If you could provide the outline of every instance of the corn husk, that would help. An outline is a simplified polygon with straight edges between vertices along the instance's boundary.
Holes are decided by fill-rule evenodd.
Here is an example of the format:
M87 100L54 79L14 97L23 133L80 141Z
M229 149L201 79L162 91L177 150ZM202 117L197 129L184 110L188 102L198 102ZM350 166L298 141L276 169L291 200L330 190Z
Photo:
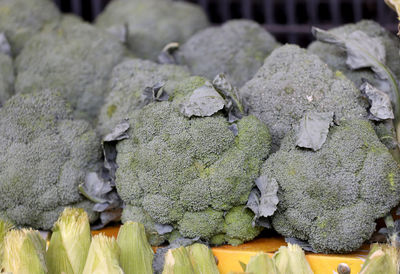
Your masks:
M8 231L10 231L13 227L14 226L10 223L6 221L0 219L0 267L2 263L4 244L4 239Z
M395 274L399 273L399 251L393 246L385 244L373 244L368 255L367 259L363 265L362 270L361 268L360 274Z
M246 267L246 273L263 274L279 274L279 272L274 262L269 256L268 254L261 252L251 257Z
M113 237L108 237L102 234L93 237L90 247L85 266L82 274L124 274L124 272L120 266L119 261L120 250L116 241Z
M181 247L173 249L168 250L168 251L165 256L164 268L162 273L165 274L195 274L195 272L190 259L189 253L185 247L181 246Z
M25 274L31 274L48 273L45 261L46 241L41 236L39 232L31 229L23 229L21 230L12 230L8 232L4 240L4 253L2 265L4 273Z
M153 272L152 264L154 255L154 253L150 245L147 240L144 227L142 224L133 222L126 222L120 229L118 235L117 241L121 251L120 259L120 263L122 268L126 274L152 274Z
M90 246L91 238L90 226L87 213L82 209L70 208L66 208L54 226L48 250L46 254L46 261L50 273L57 274L79 274L83 271Z
M273 259L277 268L280 273L291 274L309 274L313 273L313 272L305 257L304 252L299 245L289 243L287 247L285 246L280 247L278 251L274 254Z
M398 16L398 20L400 21L400 0L385 0L386 4L391 8L396 11ZM398 35L400 36L400 22L399 25L399 31Z
M211 250L205 245L197 243L187 247L186 248L189 254L190 260L194 269L195 274L219 274L219 271L216 262L215 258Z

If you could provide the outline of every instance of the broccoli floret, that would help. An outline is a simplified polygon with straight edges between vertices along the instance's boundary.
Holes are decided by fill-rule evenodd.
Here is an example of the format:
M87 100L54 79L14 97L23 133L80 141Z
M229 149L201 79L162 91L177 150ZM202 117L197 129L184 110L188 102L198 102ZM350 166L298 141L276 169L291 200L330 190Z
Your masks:
M263 63L265 58L279 45L273 37L259 25L251 21L245 20L232 20L219 27L211 27L199 32L190 38L179 50L177 54L178 62L188 65L193 74L203 76L212 79L220 73L225 73L233 84L239 87L243 86L245 82L251 79Z
M171 42L177 42L182 43L195 33L209 25L207 17L202 9L198 6L191 3L179 2L168 0L114 0L107 6L105 10L96 20L96 25L111 32L118 34L125 33L126 43L133 53L138 57L155 61L165 45Z
M48 25L42 32L34 36L25 46L23 50L16 60L16 66L17 76L15 86L16 93L26 93L47 88L54 88L60 91L71 105L74 111L75 117L92 119L96 117L102 105L107 90L106 86L113 68L121 59L125 51L123 46L110 35L72 16L65 16L61 22Z
M7 99L13 94L14 79L13 62L10 56L3 54L0 51L0 107L4 104Z
M84 200L78 191L78 185L84 181L87 172L97 170L101 155L98 145L99 139L87 122L80 120L72 120L71 111L59 93L51 90L46 90L27 94L18 94L9 99L0 110L0 201L0 211L18 225L25 225L40 229L50 229L66 205L82 207L90 212L93 205ZM97 215L90 213L93 219Z
M320 150L314 151L296 147L296 135L295 130L291 130L283 140L280 150L268 158L263 166L261 174L267 176L268 180L276 179L280 188L278 193L279 199L278 209L273 217L272 223L275 230L287 237L295 237L303 240L307 240L316 251L330 253L343 253L355 250L366 240L370 238L375 229L375 219L385 216L400 200L400 172L399 167L387 149L379 140L371 124L366 120L353 119L351 120L342 120L338 126L333 126L330 130L326 141Z
M0 0L0 31L5 33L11 45L12 51L14 56L18 55L28 40L35 34L41 30L41 29L46 23L59 20L60 14L57 8L51 0Z
M303 116L304 112L310 110L322 112L334 112L337 119L348 118L360 118L366 115L366 106L359 91L351 81L331 71L328 67L318 56L310 54L305 50L293 45L286 45L273 51L257 73L240 91L249 105L249 113L255 115L269 127L272 137L273 146L272 150L277 151L280 141L294 124Z
M101 110L98 124L99 132L103 134L108 134L116 125L126 118L132 111L140 106L142 93L146 87L151 87L159 83L165 83L164 90L172 97L178 83L190 75L188 71L183 67L174 65L159 65L150 61L135 59L128 59L115 67L112 73L108 89L109 93Z
M247 211L241 222L236 226L229 223L224 231L224 214L231 212L232 208L246 204L250 192L259 173L260 166L269 153L271 139L267 127L253 116L247 116L236 122L238 130L237 136L229 129L230 124L220 112L208 117L194 117L190 119L180 113L179 108L185 93L189 95L205 81L201 78L190 77L175 88L183 96L169 101L151 103L130 113L129 120L131 126L128 132L130 138L119 142L117 146L117 162L116 183L118 192L127 205L139 208L155 223L172 225L183 237L196 237L217 242L213 237L222 234L227 235L226 240L233 243L230 239L237 239L241 241L253 239L259 232L259 228L249 231L254 215ZM244 229L242 234L235 232ZM132 221L137 221L142 217L138 217ZM128 206L124 211L131 210Z
M385 64L400 78L400 65L399 67L400 59L399 53L400 41L396 36L375 22L370 20L364 20L354 24L349 24L336 28L330 30L329 32L343 36L349 35L355 31L362 31L371 37L379 39L385 47L386 53L386 60ZM345 51L337 46L317 41L311 44L308 48L309 52L317 55L334 70L340 71L347 77L355 83L358 88L362 83L362 78L366 79L375 86L378 86L373 72L369 68L363 69L351 70L346 64L347 55Z

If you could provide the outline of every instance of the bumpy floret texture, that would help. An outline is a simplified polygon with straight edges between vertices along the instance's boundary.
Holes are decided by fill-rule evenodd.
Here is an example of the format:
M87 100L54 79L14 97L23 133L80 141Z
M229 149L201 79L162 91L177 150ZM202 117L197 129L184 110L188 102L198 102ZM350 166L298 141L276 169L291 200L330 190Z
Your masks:
M9 99L0 110L0 215L5 215L15 223L19 225L25 225L40 229L50 229L65 206L72 206L83 207L91 214L92 220L96 217L92 212L93 205L83 199L78 190L78 185L84 181L87 171L94 171L101 155L98 145L98 138L87 122L80 120L73 120L65 102L58 93L47 90L42 92L16 95Z
M235 85L239 87L243 86L247 81L251 79L263 63L265 58L279 45L273 37L259 25L251 21L245 20L232 20L219 27L211 27L199 32L193 36L182 46L177 54L179 62L187 65L193 74L203 76L212 79L220 73L225 73L231 82Z
M76 117L81 118L94 119L103 103L110 74L114 66L119 63L124 53L124 47L110 35L72 16L66 16L60 23L52 24L31 39L16 60L16 67L17 75L15 87L16 93L26 93L45 88L55 88L59 90L72 106Z
M224 116L217 114L210 117L187 119L178 110L177 101L152 103L130 115L131 127L129 133L130 138L119 142L117 146L117 163L119 167L116 174L116 186L121 197L129 207L124 208L124 216L136 216L133 221L141 219L140 214L131 214L132 208L140 208L144 214L150 217L153 223L172 225L184 237L199 237L210 241L214 236L222 234L227 242L237 244L255 237L260 230L251 226L253 214L243 209L255 179L259 174L260 166L269 153L270 145L270 136L266 126L253 116L245 117L237 122L239 132L237 137L229 128L229 124ZM241 214L244 216L240 225L235 226L229 223L227 217L231 213L233 217ZM244 213L236 212L239 205Z
M154 60L155 61L165 45L171 42L177 42L182 43L195 33L209 25L207 17L200 7L190 3L171 1L173 0L115 0L110 3L102 14L96 19L96 25L102 28L107 29L118 34L126 27L126 42L128 46L135 55L141 58Z
M129 116L135 109L139 108L142 102L141 99L144 89L162 83L164 84L164 89L167 93L172 95L180 81L191 76L185 67L173 65L160 65L147 60L133 59L128 59L115 67L112 73L108 88L109 93L100 112L98 125L99 131L103 134L107 134L120 122Z
M277 49L266 59L265 63L256 74L240 91L248 103L250 113L256 116L268 126L271 132L273 143L273 150L277 150L282 139L291 127L295 123L303 116L304 112L310 110L322 112L333 111L338 119L347 118L359 118L366 115L365 104L359 91L352 82L339 73L333 72L318 56L310 54L305 50L293 45L286 45Z
M13 53L15 56L21 51L25 44L35 33L39 32L44 25L49 22L59 20L60 14L57 8L51 0L0 0L0 31L5 33L9 42L10 42Z
M398 38L374 21L368 20L364 20L354 24L349 24L336 28L330 30L331 33L343 36L347 36L358 30L362 31L371 37L379 39L385 47L386 53L386 60L385 64L393 71L396 76L400 77L400 58L399 54L400 42ZM374 77L374 73L368 68L365 69L351 70L346 64L347 55L345 51L337 46L317 41L311 44L308 49L310 52L317 55L334 70L338 70L342 72L351 80L359 87L362 83L363 78L367 79L370 83L377 85Z
M365 240L369 239L375 229L375 219L385 216L400 200L400 172L399 167L383 144L378 139L371 124L366 120L354 120L341 121L340 125L330 129L327 140L319 151L313 151L299 148L295 146L296 139L294 131L290 131L283 141L280 150L267 159L260 174L267 176L268 180L276 180L280 187L278 195L279 199L278 209L273 217L273 226L278 232L287 237L294 237L308 241L317 252L338 253L350 252L360 247Z
M3 54L0 51L0 107L4 104L7 99L13 94L14 81L14 77L13 62L10 56Z

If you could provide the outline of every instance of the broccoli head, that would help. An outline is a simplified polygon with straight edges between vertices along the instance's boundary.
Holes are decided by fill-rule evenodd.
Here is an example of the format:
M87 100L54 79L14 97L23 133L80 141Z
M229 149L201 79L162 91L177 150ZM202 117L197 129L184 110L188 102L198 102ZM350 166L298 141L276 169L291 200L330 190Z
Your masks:
M113 67L120 62L125 50L123 46L110 35L72 16L65 16L61 22L48 25L42 32L36 35L26 44L24 49L17 58L15 63L17 74L15 89L16 93L26 93L47 88L55 88L59 90L71 105L74 111L75 117L82 118L94 119L102 105L106 91L106 86Z
M212 79L220 73L225 73L233 84L240 87L250 80L262 65L265 59L279 44L266 30L256 23L246 20L232 20L219 27L211 27L199 32L191 37L186 43L182 45L176 55L179 62L188 66L193 74L203 76Z
M14 56L18 55L28 40L35 34L40 31L45 24L52 21L59 20L60 14L57 8L51 0L0 0L0 31L5 33L11 45Z
M319 112L334 112L337 119L348 118L360 118L366 115L366 106L359 90L342 74L333 72L318 56L311 54L295 45L286 45L273 51L264 64L253 78L242 87L240 91L248 104L250 113L256 116L268 126L271 132L274 152L278 148L281 140L289 130L292 124L296 123L303 115L305 111L311 110Z
M78 191L78 185L83 182L88 171L97 169L101 154L98 145L99 139L86 121L71 119L71 111L58 92L46 90L27 94L18 94L9 99L0 110L0 215L4 215L19 225L25 225L40 229L50 229L65 206L81 207L87 210L93 220L97 216L92 211L93 204L85 201Z
M171 101L154 102L132 112L129 117L131 127L128 132L130 138L120 141L117 145L117 163L116 182L118 193L128 206L124 210L124 216L134 216L133 221L141 221L140 213L149 216L147 230L156 231L155 224L170 225L184 237L198 237L212 242L237 244L252 239L260 232L260 228L252 228L253 214L244 208L251 190L258 175L263 160L267 157L270 147L270 136L267 127L254 116L247 116L235 122L238 130L237 135L229 128L231 124L227 120L220 112L208 117L196 117L188 118L180 113L179 106L195 89L204 84L204 78L192 77L178 85L176 89L181 96L175 96ZM136 214L129 213L134 209ZM183 90L188 94L185 98ZM236 220L241 221L235 224Z
M7 99L13 94L14 78L13 62L10 56L3 54L0 51L0 107L4 104Z
M185 41L196 32L208 26L209 24L207 17L201 8L192 3L178 2L170 0L115 0L110 3L102 14L100 14L96 21L96 25L111 32L125 36L127 45L135 55L141 58L148 59L155 61L165 45L171 42L177 42L181 43Z
M399 50L400 44L398 37L391 33L374 21L368 20L364 20L354 24L349 24L336 28L330 30L331 33L340 35L345 37L351 34L355 31L362 31L370 37L379 39L385 47L386 53L386 60L385 64L393 71L396 76L400 77L400 66L398 65L400 62ZM374 74L369 68L363 69L351 70L346 64L347 55L346 51L337 46L317 41L311 44L308 48L308 51L317 55L334 70L340 71L356 84L357 88L362 84L362 78L366 79L375 86L379 86L376 81Z
M308 241L316 251L327 253L343 253L352 251L360 247L365 240L369 239L375 229L375 219L385 216L400 200L400 169L385 146L380 142L369 121L357 119L341 120L339 125L331 127L326 141L320 150L314 151L296 147L296 137L295 130L291 130L283 140L279 151L270 156L262 167L261 174L266 176L268 181L275 180L279 183L279 204L272 221L273 226L277 232L287 237L293 237Z
M142 100L142 95L145 88L150 88L160 83L164 84L164 90L171 95L180 81L190 76L189 72L182 66L170 65L160 65L147 60L133 59L127 59L115 67L112 73L109 83L109 93L100 112L98 126L100 133L105 134L109 133L117 124L129 116L132 111L140 107Z

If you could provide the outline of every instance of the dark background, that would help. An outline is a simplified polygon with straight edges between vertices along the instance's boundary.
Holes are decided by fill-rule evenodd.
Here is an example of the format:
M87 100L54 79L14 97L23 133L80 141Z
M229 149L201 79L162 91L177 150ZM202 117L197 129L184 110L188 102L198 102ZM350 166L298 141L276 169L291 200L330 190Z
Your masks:
M356 22L362 19L374 19L391 31L396 32L397 26L395 12L391 10L385 5L384 0L187 0L187 2L197 3L203 7L212 23L219 24L233 18L243 18L252 19L263 25L269 31L282 43L290 42L299 44L305 47L312 39L309 28L313 25L326 29L346 23ZM101 12L110 0L53 0L63 12L71 12L81 16L88 21L93 21L97 14Z

